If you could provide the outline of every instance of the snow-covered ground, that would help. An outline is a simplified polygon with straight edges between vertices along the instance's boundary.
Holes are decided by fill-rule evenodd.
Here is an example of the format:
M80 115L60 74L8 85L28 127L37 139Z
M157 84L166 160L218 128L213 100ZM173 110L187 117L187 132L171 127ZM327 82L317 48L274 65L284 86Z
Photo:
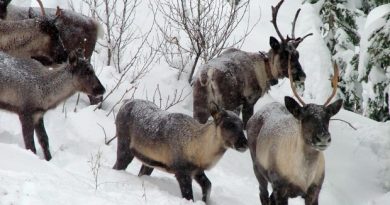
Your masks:
M179 187L173 176L157 170L149 177L136 177L141 164L135 159L125 172L111 169L116 159L116 139L108 146L104 144L105 137L110 138L115 135L114 115L105 116L108 110L94 110L94 106L88 106L88 101L85 95L81 95L81 102L77 107L77 112L73 112L76 100L75 96L68 100L65 105L48 112L45 119L53 159L48 162L44 160L40 147L36 142L38 156L24 149L20 125L16 115L0 111L0 205L42 205L65 204L69 205L86 204L96 205L141 204L204 204L201 200L201 190L197 184L193 182L195 202L190 202L181 198ZM325 151L326 159L326 177L320 197L320 205L390 205L390 122L379 123L342 109L335 117L351 122L357 131L339 121L331 121L332 145ZM213 185L210 204L236 205L240 204L247 205L260 204L258 193L258 184L253 173L249 152L239 153L230 149L215 167L206 173ZM301 63L307 75L305 98L307 102L323 103L330 93L329 78L331 71L330 55L320 36L317 7L310 5L304 5L297 26L297 35L313 32L314 36L307 38L299 47ZM136 98L145 98L148 92L150 98L158 83L163 97L173 93L174 89L184 88L184 92L192 91L185 81L175 81L176 73L161 62L155 66L143 79L136 94ZM252 7L254 13L261 13L261 21L244 45L243 50L252 51L267 50L269 36L276 34L270 22L270 7L276 1L254 1ZM290 24L296 9L300 7L299 1L287 0L283 6L278 19L283 34L290 31ZM281 101L286 94L292 96L288 82L284 79L256 104L256 110L269 101ZM97 60L96 69L103 84L109 85L112 81L112 68L104 67ZM181 112L191 115L193 97L189 96L185 101L171 108L170 112ZM101 157L96 190L94 176L91 170L91 163L99 153ZM290 204L303 204L303 200L298 198L290 200ZM109 108L110 104L103 107Z

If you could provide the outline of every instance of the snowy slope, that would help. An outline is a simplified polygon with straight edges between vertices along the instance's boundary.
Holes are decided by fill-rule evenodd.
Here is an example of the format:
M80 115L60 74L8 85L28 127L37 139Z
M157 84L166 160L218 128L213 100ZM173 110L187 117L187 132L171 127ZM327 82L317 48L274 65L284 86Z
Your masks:
M81 103L77 107L77 112L72 112L75 106L76 96L68 100L65 105L47 113L45 119L53 159L49 162L45 161L39 145L37 143L38 156L24 149L20 125L16 115L0 111L0 205L15 205L90 204L98 205L139 204L201 204L201 190L197 184L193 183L195 202L190 202L181 198L179 187L173 176L157 170L149 177L136 177L141 164L136 160L124 171L111 170L116 158L116 140L107 146L104 142L105 137L110 138L115 135L114 119L112 115L106 116L107 110L93 111L94 107L88 105L86 96L81 95ZM390 123L379 123L350 112L342 110L335 117L352 123L357 129L356 131L340 121L331 121L332 144L326 152L326 175L323 189L320 195L320 205L385 205L390 203ZM213 185L210 204L236 205L240 204L247 205L260 204L258 196L258 184L253 173L249 152L241 153L229 149L216 167L206 173ZM304 95L306 102L323 103L330 92L328 79L331 72L330 56L319 34L319 19L316 14L316 8L311 5L304 5L297 26L297 35L313 32L314 36L307 38L299 47L302 65L308 77ZM179 82L175 81L175 72L161 62L143 79L136 94L136 98L150 98L158 83L164 98L175 90L184 87L186 93L191 90L184 80ZM262 17L261 21L242 49L249 51L268 50L268 36L276 35L270 22L270 6L276 1L266 0L257 5L260 1L253 2L254 13L260 9ZM283 80L256 104L256 109L271 101L281 101L285 95L292 95L287 81ZM300 6L298 1L287 0L278 19L283 33L290 32L290 23L296 9ZM98 62L96 68L103 83L109 85L112 80L112 68L100 66L103 64ZM95 156L100 152L101 156L97 191L91 168L91 156ZM182 103L170 109L171 112L181 112L191 115L192 105L191 95ZM303 204L303 200L298 198L290 200L292 205Z

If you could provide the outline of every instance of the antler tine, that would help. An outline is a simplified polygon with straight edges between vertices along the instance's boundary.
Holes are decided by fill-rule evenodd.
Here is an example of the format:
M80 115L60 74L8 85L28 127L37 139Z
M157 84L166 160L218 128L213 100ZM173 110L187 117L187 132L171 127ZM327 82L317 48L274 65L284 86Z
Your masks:
M289 55L288 64L288 74L290 82L290 85L292 89L294 95L303 106L307 105L306 104L300 97L297 92L293 80L291 68L291 55Z
M295 15L294 19L292 23L292 34L291 32L292 39L295 39L295 27L297 19L300 13L301 9L298 9Z
M272 10L272 19L271 21L278 35L282 42L283 42L287 41L285 39L279 30L277 24L277 15L280 7L284 1L285 0L281 0L276 6L276 7L271 6Z
M331 102L332 98L336 95L337 87L339 76L339 70L337 65L335 61L334 63L334 75L332 80L332 84L333 90L331 95L326 101L324 104L324 106L326 106Z
M62 15L62 11L64 11L58 6L57 5L57 9L55 14L57 17Z
M294 45L296 49L300 43L307 37L313 35L313 33L310 33L304 36L305 37L300 37L295 40L294 41Z
M45 10L44 9L43 4L41 0L37 0L38 3L41 9L41 12L42 16L46 16Z

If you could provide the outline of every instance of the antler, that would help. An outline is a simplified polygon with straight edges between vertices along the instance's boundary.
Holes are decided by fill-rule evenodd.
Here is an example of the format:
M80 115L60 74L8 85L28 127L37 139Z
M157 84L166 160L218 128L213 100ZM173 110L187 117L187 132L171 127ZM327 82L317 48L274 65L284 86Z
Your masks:
M300 13L301 9L298 9L295 15L294 19L292 23L292 34L291 35L294 40L295 38L295 27L297 19Z
M271 21L278 35L282 42L286 42L285 38L283 36L279 30L277 24L277 15L280 8L280 7L284 1L285 0L281 0L276 6L276 7L271 6L272 10L272 19Z
M313 35L313 33L310 33L304 36L305 37L300 37L296 38L295 35L295 30L296 22L300 13L301 9L298 9L296 12L294 19L292 23L292 27L291 38L287 35L287 38L285 39L278 28L276 20L277 20L277 15L280 8L284 0L281 0L274 8L272 5L272 19L271 21L276 31L282 42L286 42L293 41L293 46L294 44L295 48L307 37Z
M37 0L38 3L41 9L42 16L46 16L45 10L44 9L43 4L41 0Z
M306 104L300 97L297 92L293 80L291 68L291 55L289 55L288 62L288 74L290 82L290 85L292 89L294 95L303 106L307 105Z
M324 106L327 106L335 95L337 90L337 86L339 77L339 70L337 65L335 61L334 64L334 75L332 80L332 84L333 90L331 95L326 101L324 104Z
M55 15L57 16L61 16L63 11L63 9L61 9L58 5L57 8Z

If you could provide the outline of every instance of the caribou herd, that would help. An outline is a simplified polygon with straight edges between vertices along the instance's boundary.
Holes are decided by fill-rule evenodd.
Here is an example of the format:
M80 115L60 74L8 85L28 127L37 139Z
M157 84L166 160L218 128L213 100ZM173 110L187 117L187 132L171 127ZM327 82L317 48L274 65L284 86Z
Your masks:
M174 174L179 184L183 199L193 200L192 178L200 185L202 190L202 200L208 202L211 190L211 184L204 171L211 169L229 148L242 152L249 148L254 172L259 184L260 200L263 205L273 204L277 205L288 204L288 198L300 196L304 198L306 205L317 205L325 173L325 161L323 151L331 144L331 135L329 131L329 120L341 109L342 100L331 101L336 94L339 68L334 63L333 93L323 105L306 104L296 91L295 82L305 82L306 75L299 61L298 45L312 33L301 37L295 37L295 25L301 9L297 11L292 23L292 35L283 36L278 27L277 21L278 11L285 0L281 0L272 10L272 23L279 38L269 37L270 51L255 53L231 48L201 66L193 82L193 117L179 113L170 113L145 100L125 100L116 117L117 157L113 168L117 170L125 170L135 157L143 163L138 175L152 175L154 168ZM40 8L29 8L10 5L11 0L0 0L0 108L17 114L20 120L25 147L35 153L34 131L47 161L52 158L43 118L46 111L54 108L76 92L83 92L91 96L99 98L105 93L105 89L98 79L90 62L97 39L102 33L98 22L91 18L68 10L44 8L39 0ZM254 105L266 92L282 78L288 78L294 95L298 102L291 97L286 96L283 104L276 102L264 106L254 115ZM272 193L269 194L268 184L272 185ZM247 139L243 131L247 130ZM239 116L242 110L242 121Z

